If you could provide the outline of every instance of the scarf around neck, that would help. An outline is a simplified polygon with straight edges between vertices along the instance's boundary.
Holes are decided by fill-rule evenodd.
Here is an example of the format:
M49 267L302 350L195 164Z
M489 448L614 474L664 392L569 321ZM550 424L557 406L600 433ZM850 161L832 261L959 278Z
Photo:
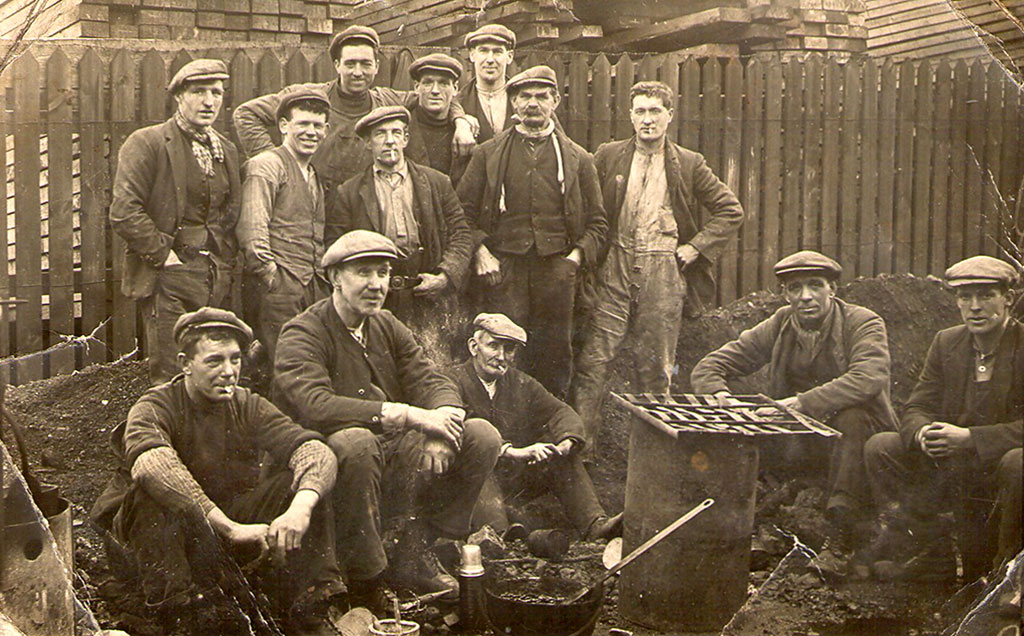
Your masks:
M184 118L179 111L174 114L175 123L189 141L194 155L203 173L209 176L214 176L213 162L225 163L225 156L223 146L220 140L211 127L198 128Z

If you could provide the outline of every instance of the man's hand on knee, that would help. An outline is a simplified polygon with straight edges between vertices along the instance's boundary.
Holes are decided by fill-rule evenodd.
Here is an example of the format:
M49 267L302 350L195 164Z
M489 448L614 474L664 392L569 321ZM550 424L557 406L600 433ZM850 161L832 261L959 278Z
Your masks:
M428 410L410 406L408 413L408 427L414 430L418 430L429 438L438 438L448 443L457 450L461 447L463 428L464 410L453 407L443 407Z
M935 421L921 429L918 433L918 442L922 450L932 458L939 458L948 456L957 450L967 449L973 445L969 428L960 427L946 422Z
M283 565L287 554L300 548L302 540L309 527L313 509L319 500L319 495L315 490L303 489L297 492L288 509L272 521L267 531L267 542L275 561L279 565Z
M419 467L421 471L428 471L436 475L440 475L447 472L455 455L453 448L446 442L439 438L429 437L422 443Z

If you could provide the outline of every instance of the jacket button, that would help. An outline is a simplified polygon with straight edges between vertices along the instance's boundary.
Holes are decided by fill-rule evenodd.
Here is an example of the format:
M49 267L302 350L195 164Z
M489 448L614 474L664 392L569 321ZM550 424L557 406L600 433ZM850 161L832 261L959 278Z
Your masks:
M360 387L357 392L359 396L365 395L365 390L361 388Z
M381 419L377 416L373 416L372 418L372 422L374 423L378 423L380 420Z

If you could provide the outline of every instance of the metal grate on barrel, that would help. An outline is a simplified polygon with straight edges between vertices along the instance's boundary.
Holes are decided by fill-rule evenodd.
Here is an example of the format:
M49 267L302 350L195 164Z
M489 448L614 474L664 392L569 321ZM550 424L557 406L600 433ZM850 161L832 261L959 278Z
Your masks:
M732 395L726 404L721 404L716 396L708 394L622 394L612 393L613 399L630 411L673 436L681 432L692 433L736 434L749 436L774 435L813 434L829 437L840 436L839 432L762 394Z

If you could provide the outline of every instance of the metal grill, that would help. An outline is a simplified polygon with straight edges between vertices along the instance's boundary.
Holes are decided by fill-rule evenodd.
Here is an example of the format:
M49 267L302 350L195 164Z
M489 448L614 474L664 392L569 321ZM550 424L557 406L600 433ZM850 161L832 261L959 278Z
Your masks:
M803 414L788 408L762 394L740 395L730 396L729 404L721 404L715 395L695 394L654 395L649 393L639 394L613 394L613 398L628 410L661 427L667 427L673 432L688 432L751 435L815 434L827 437L839 436L839 432Z

